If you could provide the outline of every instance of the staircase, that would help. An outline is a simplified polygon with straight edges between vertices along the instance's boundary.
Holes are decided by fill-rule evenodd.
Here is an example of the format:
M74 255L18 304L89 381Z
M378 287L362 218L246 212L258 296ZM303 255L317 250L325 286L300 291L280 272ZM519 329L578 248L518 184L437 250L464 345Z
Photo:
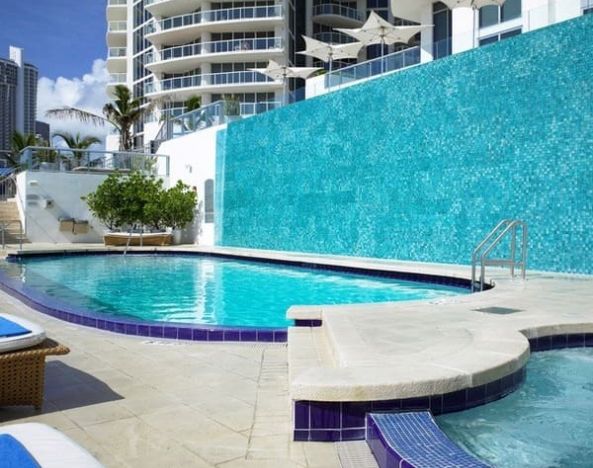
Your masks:
M16 200L13 198L9 198L3 201L0 201L0 247L4 247L4 244L16 244L27 243L29 242L24 234L21 230L21 222ZM4 231L4 239L2 239L2 231Z

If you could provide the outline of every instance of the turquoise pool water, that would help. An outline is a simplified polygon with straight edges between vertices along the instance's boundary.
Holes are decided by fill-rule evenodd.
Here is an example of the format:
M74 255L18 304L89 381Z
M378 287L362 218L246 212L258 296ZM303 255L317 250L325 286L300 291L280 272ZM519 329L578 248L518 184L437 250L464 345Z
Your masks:
M19 277L28 286L68 304L106 314L139 318L143 320L236 326L283 327L291 323L285 319L286 309L292 305L358 303L428 299L467 293L464 289L353 274L344 274L328 271L195 256L137 255L102 255L98 256L26 257L19 263L5 263L4 266L12 276Z
M438 424L451 438L471 452L497 467L552 467L565 468L593 466L593 348L581 348L538 352L533 354L527 366L527 379L523 386L512 394L496 402L469 410L437 417Z

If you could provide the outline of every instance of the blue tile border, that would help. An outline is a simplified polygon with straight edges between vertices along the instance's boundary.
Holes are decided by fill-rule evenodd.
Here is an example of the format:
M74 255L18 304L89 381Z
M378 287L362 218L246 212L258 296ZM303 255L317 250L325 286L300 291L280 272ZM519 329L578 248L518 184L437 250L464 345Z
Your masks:
M367 431L366 440L380 468L403 467L442 467L473 468L488 468L489 466L461 448L441 431L430 412L375 413L367 415Z
M193 325L189 324L143 321L139 319L110 316L92 311L79 309L30 288L0 271L0 289L18 299L38 311L68 322L121 334L163 339L220 342L252 342L283 343L287 342L287 328L230 327L218 325ZM421 282L470 289L470 280L459 278L382 270L368 270L363 268L328 265L298 261L271 259L263 257L246 257L239 255L205 252L173 251L168 250L140 251L129 250L127 255L156 255L197 256L291 266L309 269L318 269ZM123 251L62 251L60 252L29 252L22 254L9 254L6 261L17 262L24 257L46 257L116 255L122 255ZM294 326L309 327L317 327L322 325L321 320L296 320Z
M525 379L527 369L523 368L498 380L482 385L444 394L414 398L358 402L332 402L294 401L294 439L302 441L335 441L358 440L363 439L367 428L366 414L376 412L429 411L435 415L463 410L491 402L501 398L517 389Z
M495 401L511 393L521 386L526 376L526 366L515 372L489 383L445 394L405 399L356 402L323 402L299 400L294 402L293 411L294 430L293 435L295 441L335 441L362 440L368 428L366 415L373 412L392 412L429 411L435 415L465 410ZM538 337L528 339L532 352L566 348L593 347L593 333L572 333Z
M283 343L287 342L287 328L278 328L232 327L209 325L193 325L189 324L143 321L138 319L110 316L89 310L77 309L50 296L41 293L8 276L0 270L0 289L24 303L28 306L40 312L58 319L83 326L125 335L162 339L210 342L254 342Z

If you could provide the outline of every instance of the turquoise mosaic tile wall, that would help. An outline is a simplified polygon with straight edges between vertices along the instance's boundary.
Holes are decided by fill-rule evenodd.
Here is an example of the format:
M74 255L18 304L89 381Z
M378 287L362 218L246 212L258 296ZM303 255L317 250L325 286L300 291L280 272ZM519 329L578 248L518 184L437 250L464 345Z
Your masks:
M218 245L453 263L469 263L471 249L501 218L521 218L530 226L530 268L593 274L593 40L593 15L584 17L336 92L230 125L220 136L218 159L219 187L217 238Z

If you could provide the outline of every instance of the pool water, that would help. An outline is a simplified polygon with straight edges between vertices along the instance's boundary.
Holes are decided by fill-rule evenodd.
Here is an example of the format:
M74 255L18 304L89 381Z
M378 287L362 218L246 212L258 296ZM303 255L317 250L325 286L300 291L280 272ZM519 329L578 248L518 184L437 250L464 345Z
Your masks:
M20 262L4 262L4 267L11 276L18 277L29 287L53 297L69 305L110 315L134 317L142 320L218 325L264 327L285 327L291 323L285 318L286 310L293 305L359 303L431 299L467 293L465 289L354 274L344 274L321 270L273 265L260 262L239 261L187 255L139 255L135 254L46 257L24 257Z
M528 362L526 381L520 389L501 400L465 411L437 417L438 426L452 439L475 455L497 467L552 467L565 468L593 466L593 348L579 348L534 353Z

